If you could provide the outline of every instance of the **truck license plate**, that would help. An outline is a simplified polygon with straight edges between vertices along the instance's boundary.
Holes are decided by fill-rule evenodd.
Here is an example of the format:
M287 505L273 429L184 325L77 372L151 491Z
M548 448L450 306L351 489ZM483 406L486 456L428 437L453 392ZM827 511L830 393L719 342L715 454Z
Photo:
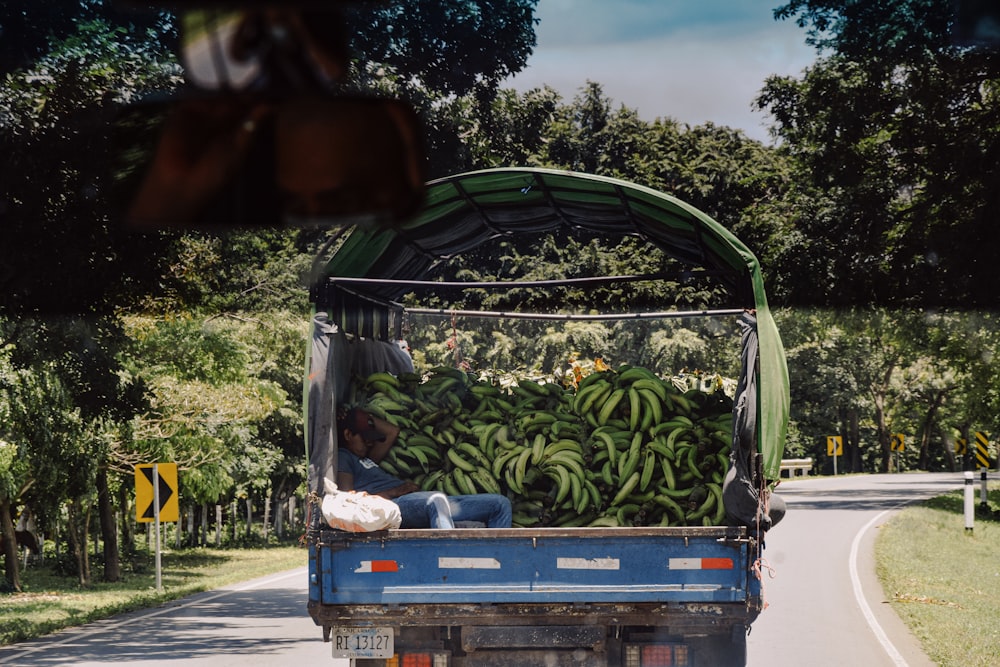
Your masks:
M392 627L333 627L331 633L331 642L333 646L333 658L391 658L394 654L394 637Z

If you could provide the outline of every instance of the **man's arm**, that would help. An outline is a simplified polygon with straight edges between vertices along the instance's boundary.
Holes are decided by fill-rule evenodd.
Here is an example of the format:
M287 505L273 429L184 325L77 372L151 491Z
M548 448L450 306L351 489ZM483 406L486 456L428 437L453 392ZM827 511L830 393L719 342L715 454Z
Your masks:
M375 462L378 463L383 459L397 440L400 430L398 426L394 425L383 419L372 415L371 417L375 427L386 439L376 443L368 453L368 457Z
M376 494L384 498L391 499L399 497L413 492L420 491L420 487L411 481L403 481L400 485L380 492Z
M373 422L381 434L385 436L385 441L376 443L369 454L369 458L378 463L383 459L391 448L396 443L400 431L399 427L372 415ZM380 492L376 495L389 499L396 498L420 490L419 486L411 481L403 481L400 485Z
M413 481L402 481L399 485L375 494L388 499L392 499L421 489ZM337 486L339 491L352 491L355 489L354 482L354 477L351 473L345 472L337 472Z
M336 483L339 491L350 491L354 490L354 479L353 474L346 472L338 472L336 478Z

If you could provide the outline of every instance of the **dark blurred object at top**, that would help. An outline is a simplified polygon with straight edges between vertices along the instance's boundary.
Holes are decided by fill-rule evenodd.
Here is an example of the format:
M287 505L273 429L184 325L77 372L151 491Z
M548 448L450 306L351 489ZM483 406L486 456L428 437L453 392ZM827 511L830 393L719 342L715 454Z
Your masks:
M147 101L126 110L117 121L114 179L118 214L128 226L143 228L174 227L279 227L291 225L333 226L355 224L372 227L393 226L411 217L422 204L425 177L420 124L413 110L400 100L349 96L337 92L348 71L349 53L340 5L378 3L298 3L275 5L252 3L202 3L181 15L180 55L189 88L166 99ZM197 3L173 2L167 6L189 8Z

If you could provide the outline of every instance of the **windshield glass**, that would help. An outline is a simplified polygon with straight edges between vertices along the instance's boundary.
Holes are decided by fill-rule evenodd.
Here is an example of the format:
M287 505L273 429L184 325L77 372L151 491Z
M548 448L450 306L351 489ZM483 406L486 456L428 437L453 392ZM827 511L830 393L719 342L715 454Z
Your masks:
M774 487L782 458L810 459L815 473L971 469L973 453L955 446L995 430L1000 407L1000 298L994 274L1000 200L997 41L975 3L806 1L404 0L270 5L264 2L143 4L69 0L53 3L3 3L0 12L0 394L0 505L15 519L29 506L39 521L53 527L71 509L77 526L101 513L101 541L118 541L115 522L132 515L136 464L176 462L185 539L203 545L216 524L220 542L262 540L304 525L307 502L303 365L318 308L354 304L329 316L351 334L404 346L422 379L444 366L491 378L555 381L574 393L586 374L640 365L664 381L712 377L732 395L743 369L743 311L760 327L760 390L744 408L771 421L751 434L755 453L769 453L761 482ZM721 322L550 322L518 328L458 311L642 314L722 309ZM424 297L408 286L341 286L338 298L323 299L330 268L338 276L494 284ZM624 404L604 416L636 430ZM131 527L106 558L135 546ZM563 174L577 189L534 175ZM621 278L617 283L558 282L595 278ZM407 318L406 307L438 311ZM844 449L826 448L836 434Z

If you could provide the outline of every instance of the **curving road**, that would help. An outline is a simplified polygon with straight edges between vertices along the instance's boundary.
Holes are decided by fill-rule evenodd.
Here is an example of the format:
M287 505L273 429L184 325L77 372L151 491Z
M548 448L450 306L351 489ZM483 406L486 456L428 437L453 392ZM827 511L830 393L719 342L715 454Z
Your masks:
M841 667L845 665L863 665L867 667L930 667L934 666L890 606L874 574L873 543L878 526L906 504L963 488L964 480L962 473L914 473L788 480L779 485L778 492L788 503L788 515L767 537L764 557L771 570L765 577L765 596L769 605L754 625L748 641L749 666L770 667L777 665L809 665L813 667ZM956 519L956 535L964 531L964 521Z
M961 473L858 476L785 481L778 490L790 505L787 517L767 536L765 594L769 606L755 624L749 639L750 667L863 665L867 667L928 667L932 666L888 604L874 575L871 554L876 527L904 504L963 487ZM152 610L130 614L0 649L0 664L28 667L43 665L177 667L285 667L289 665L344 667L348 661L334 661L318 629L306 613L306 572L304 568L193 597Z

